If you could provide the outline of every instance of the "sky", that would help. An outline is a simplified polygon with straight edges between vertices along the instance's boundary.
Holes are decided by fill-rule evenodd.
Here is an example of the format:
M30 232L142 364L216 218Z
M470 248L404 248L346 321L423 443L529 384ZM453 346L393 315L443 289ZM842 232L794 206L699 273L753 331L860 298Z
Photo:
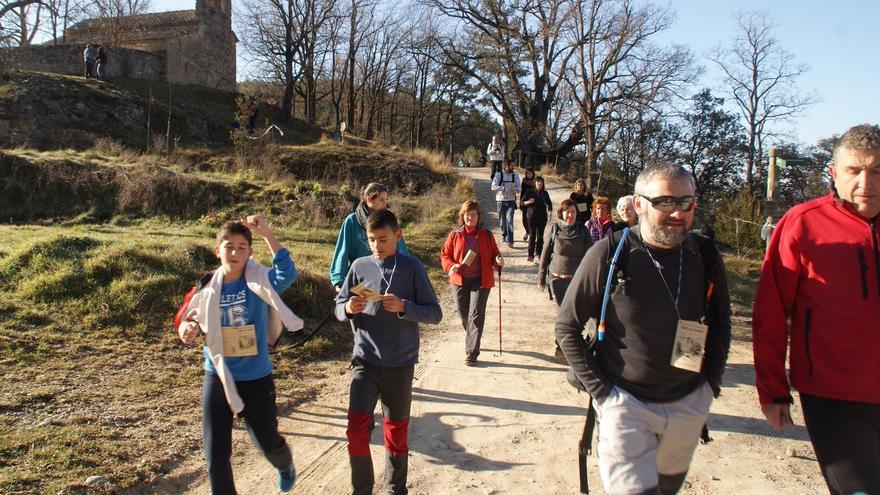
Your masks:
M677 15L669 30L655 40L659 43L678 43L690 47L696 59L707 71L693 92L708 86L716 96L722 96L723 86L720 73L705 56L717 44L728 44L735 34L734 12L753 10L766 12L777 25L775 34L783 48L793 54L796 62L807 64L810 69L799 81L800 90L815 93L820 99L803 116L779 130L788 133L803 144L813 144L819 139L842 133L851 125L880 122L880 98L877 93L880 82L880 66L876 40L877 24L880 19L880 2L873 0L801 0L672 0L667 3ZM193 9L196 0L152 0L153 11ZM241 69L245 64L240 60L239 79L244 76Z

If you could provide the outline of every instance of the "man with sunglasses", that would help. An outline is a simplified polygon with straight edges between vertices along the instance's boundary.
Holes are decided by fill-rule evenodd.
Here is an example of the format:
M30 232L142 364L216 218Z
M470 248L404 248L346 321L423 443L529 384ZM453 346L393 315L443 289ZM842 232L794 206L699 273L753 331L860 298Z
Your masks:
M822 473L832 494L880 493L880 303L880 126L860 125L847 130L834 146L830 174L833 182L829 194L791 208L776 225L764 260L753 309L753 340L756 381L761 410L775 429L791 424L792 387L799 391L804 420ZM789 357L790 372L786 373L786 353Z
M720 255L707 264L701 253L718 251L708 239L696 239L690 232L697 202L693 177L684 167L673 163L661 163L646 168L637 178L633 203L640 221L630 229L612 233L588 251L575 274L562 303L556 323L556 338L575 375L593 398L598 419L598 463L604 487L608 494L674 494L682 486L714 396L718 395L730 342L730 301ZM587 322L593 327L587 340L581 336ZM714 277L707 274L710 263ZM614 252L625 251L625 257Z

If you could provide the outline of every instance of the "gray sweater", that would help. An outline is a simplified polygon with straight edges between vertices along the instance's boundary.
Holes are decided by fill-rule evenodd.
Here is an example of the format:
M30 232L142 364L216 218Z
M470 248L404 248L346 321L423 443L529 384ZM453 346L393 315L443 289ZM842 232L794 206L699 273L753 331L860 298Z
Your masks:
M591 236L585 227L581 224L566 225L562 221L557 219L551 227L544 244L539 271L539 280L542 285L546 285L548 275L559 274L570 275L574 274L586 252L593 244ZM554 239L554 229L556 234Z
M598 342L592 335L588 344L581 333L589 320L599 321L603 293L611 257L619 235L609 236L590 249L575 274L559 312L555 327L557 340L572 369L591 395L601 402L614 384L646 402L670 402L683 398L706 380L718 394L730 342L730 300L723 264L719 267L719 278L715 291L718 303L712 310L715 324L709 328L702 371L697 373L673 367L670 363L677 321L674 305L658 272L646 251L638 230L633 230L626 240L625 279L617 283L609 300L606 317L606 332L604 342ZM672 293L676 294L679 277L679 250L683 249L679 311L682 318L688 320L701 320L704 314L706 283L702 258L695 240L689 236L681 247L667 250L650 248L655 260L663 266L662 271Z
M355 333L354 340L353 356L379 366L397 367L410 365L418 362L419 340L419 323L438 324L442 318L442 312L424 267L417 258L399 253L382 260L367 256L356 259L349 270L336 300L335 315L339 321L352 320ZM361 283L380 294L393 294L405 301L405 311L401 313L391 313L383 309L382 302L368 302L364 312L349 318L344 307L352 295L349 289Z

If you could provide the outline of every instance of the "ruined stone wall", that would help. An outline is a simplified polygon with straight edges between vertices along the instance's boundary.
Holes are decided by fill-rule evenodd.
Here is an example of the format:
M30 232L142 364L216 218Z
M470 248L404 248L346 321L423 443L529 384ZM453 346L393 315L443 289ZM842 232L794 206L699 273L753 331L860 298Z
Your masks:
M83 52L85 48L85 44L71 44L69 45L41 45L4 49L0 50L0 59L6 68L84 76ZM122 77L156 80L165 80L167 72L166 54L162 52L149 52L126 48L107 48L107 78Z

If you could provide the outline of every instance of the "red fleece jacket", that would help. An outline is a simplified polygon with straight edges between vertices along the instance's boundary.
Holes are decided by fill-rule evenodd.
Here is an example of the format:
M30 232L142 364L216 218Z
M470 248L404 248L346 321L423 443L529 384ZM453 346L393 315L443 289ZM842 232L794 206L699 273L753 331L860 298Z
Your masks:
M501 255L492 232L478 225L477 239L481 266L481 288L494 288L494 278L493 269L496 265L496 258ZM448 273L453 264L461 263L466 253L464 238L464 226L460 226L450 232L441 250L440 261L444 270ZM462 286L462 276L457 272L450 276L450 281L453 285Z

